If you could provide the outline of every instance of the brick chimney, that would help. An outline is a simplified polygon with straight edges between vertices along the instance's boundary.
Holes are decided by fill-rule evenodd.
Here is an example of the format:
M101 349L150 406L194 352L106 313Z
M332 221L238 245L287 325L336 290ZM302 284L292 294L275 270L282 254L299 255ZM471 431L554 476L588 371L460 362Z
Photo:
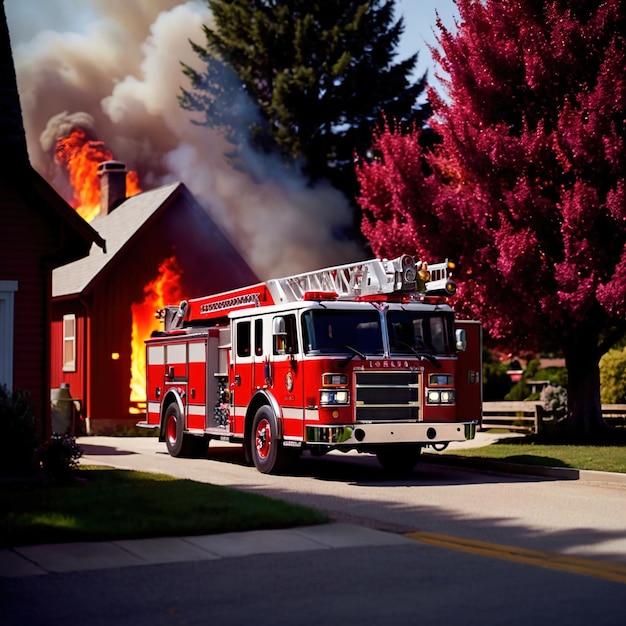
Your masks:
M110 213L126 199L126 176L127 172L125 164L121 162L112 160L101 163L98 167L98 176L100 177L101 197L100 215L104 216Z

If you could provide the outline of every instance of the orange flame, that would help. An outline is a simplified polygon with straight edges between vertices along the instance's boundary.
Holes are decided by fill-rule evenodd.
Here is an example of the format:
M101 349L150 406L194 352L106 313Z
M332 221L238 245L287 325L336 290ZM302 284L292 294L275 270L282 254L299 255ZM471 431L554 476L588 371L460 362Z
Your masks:
M144 340L149 337L153 331L159 329L160 322L155 316L156 311L168 304L177 304L180 300L180 280L182 271L174 255L163 261L159 267L157 277L144 287L144 298L142 302L132 304L131 368L130 399L131 403L145 403L146 399L145 383L146 379L145 346ZM140 412L135 410L131 407L131 412Z
M97 170L100 163L113 159L113 154L103 141L94 140L89 138L85 130L81 128L74 128L68 137L62 138L56 143L55 154L56 161L66 169L73 192L73 197L69 204L88 222L92 221L100 212L100 183ZM127 198L140 192L137 173L133 171L128 173L126 181Z

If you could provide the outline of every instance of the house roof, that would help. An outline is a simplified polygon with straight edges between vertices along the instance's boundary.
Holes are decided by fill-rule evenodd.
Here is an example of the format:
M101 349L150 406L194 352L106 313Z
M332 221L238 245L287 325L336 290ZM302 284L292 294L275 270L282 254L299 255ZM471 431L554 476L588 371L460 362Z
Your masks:
M42 210L53 210L62 224L63 238L67 245L52 259L55 267L70 262L87 255L91 245L97 246L102 249L106 249L106 240L68 204L47 182L37 171L31 168L29 174L29 185L23 193L26 197L32 194L36 197L30 199L34 206ZM44 203L45 209L42 208L42 199Z
M55 298L82 293L87 290L100 273L113 261L118 254L128 247L130 243L143 227L159 213L182 195L196 202L183 183L177 182L135 195L127 199L108 215L97 217L90 223L106 241L105 251L93 244L88 256L53 270L52 295Z
M30 166L28 155L20 103L18 94L16 77L7 23L4 8L4 1L0 6L0 123L0 156L2 157L3 171L8 170L13 174L27 170Z

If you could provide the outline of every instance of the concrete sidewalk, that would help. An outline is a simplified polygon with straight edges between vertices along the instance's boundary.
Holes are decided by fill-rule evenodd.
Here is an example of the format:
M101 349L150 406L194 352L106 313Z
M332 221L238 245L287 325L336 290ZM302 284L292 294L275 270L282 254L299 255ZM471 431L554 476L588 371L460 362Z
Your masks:
M20 577L44 575L50 573L93 570L190 561L211 560L261 554L373 546L391 546L414 542L400 535L348 524L332 523L313 526L275 530L265 530L214 535L94 542L71 543L29 546L0 550L0 577Z

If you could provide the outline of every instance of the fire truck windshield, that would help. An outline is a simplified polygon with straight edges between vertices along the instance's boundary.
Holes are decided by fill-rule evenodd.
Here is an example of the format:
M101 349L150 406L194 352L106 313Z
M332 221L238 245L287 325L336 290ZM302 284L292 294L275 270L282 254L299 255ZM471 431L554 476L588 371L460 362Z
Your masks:
M453 339L454 332L453 327L453 313L430 313L422 311L400 310L388 310L387 315L387 323L389 331L389 341L392 354L408 354L425 351L435 355L448 355L452 353L454 344Z
M356 312L354 311L329 310L311 310L304 313L302 319L304 346L307 353L331 354L341 354L356 352L368 355L383 355L383 347L380 315L375 309Z

